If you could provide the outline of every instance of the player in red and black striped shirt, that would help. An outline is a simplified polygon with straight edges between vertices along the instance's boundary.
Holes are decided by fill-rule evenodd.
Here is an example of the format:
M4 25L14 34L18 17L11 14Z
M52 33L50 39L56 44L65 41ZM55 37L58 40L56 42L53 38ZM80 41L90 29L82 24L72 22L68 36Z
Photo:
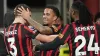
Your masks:
M21 17L23 16L18 16L18 12L17 11L18 7L19 7L23 6L25 9L30 7L26 6L28 5L22 4L20 4L16 6L15 9L15 19L13 23L14 24L12 24L8 27L6 29L4 33L5 37L4 38L5 42L8 52L11 56L33 56L32 47L33 49L32 42L32 37L34 39L37 34L38 34L37 30L35 30L33 31L28 28L28 24L27 21L26 21ZM30 14L31 16L31 13Z
M43 42L49 42L51 41L54 40L54 37L49 38L50 36L54 36L58 34L62 28L61 24L59 24L58 22L56 23L57 19L59 18L60 15L59 10L56 7L53 6L47 6L47 7L45 7L45 9L44 9L44 13L43 13L43 22L44 22L44 26L36 22L36 21L33 20L33 19L27 19L26 17L25 18L30 23L30 25L34 26L41 33L37 37L39 36L40 37L42 38L42 37L45 37L45 38L43 38ZM50 50L50 51L44 51L42 50L40 51L40 56L48 56L49 55L49 56L58 56L58 50L59 48L57 48L53 50ZM22 9L18 9L22 11L18 13L21 13L23 15L27 13L23 13L23 12L27 12L27 11L23 11L24 9L22 8ZM46 41L44 41L44 39L48 39ZM29 15L27 14L27 15ZM58 24L57 24L58 23Z
M45 37L46 40L47 39L47 41L41 41L42 43L43 44L47 42L53 41L55 37L50 37L51 36L53 36L58 35L62 28L62 24L61 26L62 23L59 23L61 22L62 22L61 19L60 17L59 19L59 11L56 7L50 6L46 6L48 7L45 7L43 15L43 18L44 26L47 26L51 28L52 32L52 34L46 35L40 34L39 38L40 37ZM58 56L59 54L59 48L60 47L56 48L53 50L46 51L42 50L40 50L40 55L38 56ZM54 20L54 19L56 16L57 18ZM56 21L60 21L58 24L58 22ZM49 39L48 40L49 37L51 38ZM46 32L48 32L47 30ZM43 39L44 39L44 38L43 38Z
M77 2L79 1L73 3L70 11L71 13L71 15L76 21L69 25L66 25L65 27L59 35L55 40L49 43L47 43L43 45L36 46L36 50L47 50L54 49L60 45L67 43L68 43L70 50L70 56L100 56L100 40L99 42L100 38L99 39L100 35L100 25L96 24L93 24L92 21L91 16L88 10L85 5L81 2Z

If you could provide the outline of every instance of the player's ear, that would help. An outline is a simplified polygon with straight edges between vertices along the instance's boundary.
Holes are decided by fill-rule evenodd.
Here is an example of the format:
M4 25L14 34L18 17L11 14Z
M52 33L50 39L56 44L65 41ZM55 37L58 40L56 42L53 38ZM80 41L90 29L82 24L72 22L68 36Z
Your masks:
M72 15L75 15L75 11L72 11Z
M55 21L57 19L57 15L56 17L55 15L53 20Z

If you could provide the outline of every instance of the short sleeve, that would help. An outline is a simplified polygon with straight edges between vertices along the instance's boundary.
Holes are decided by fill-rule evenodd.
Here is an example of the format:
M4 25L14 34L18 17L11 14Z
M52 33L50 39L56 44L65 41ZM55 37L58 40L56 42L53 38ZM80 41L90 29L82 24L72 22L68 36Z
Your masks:
M30 27L24 26L24 28L27 32L27 35L34 38L40 33L35 29L34 28L32 29L28 28Z
M60 30L61 32L62 26L59 24L54 24L50 27L52 30L54 35L55 34L59 34Z
M61 32L61 34L60 32L58 36L61 40L62 44L64 44L70 40L71 39L70 35L71 35L72 28L70 24L69 26L68 23L63 29Z

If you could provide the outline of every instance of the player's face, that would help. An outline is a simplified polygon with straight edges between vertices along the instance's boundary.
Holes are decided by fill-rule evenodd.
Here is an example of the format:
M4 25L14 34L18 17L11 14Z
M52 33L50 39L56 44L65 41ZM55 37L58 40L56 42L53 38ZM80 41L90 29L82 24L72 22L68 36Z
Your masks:
M100 19L99 17L96 21L97 24L100 24Z
M56 20L55 17L56 17L52 9L48 8L46 8L44 9L43 18L43 23L45 24L49 24L47 25L54 24L52 23Z
M60 18L59 17L56 21L57 24L62 24L62 22Z
M69 13L72 18L75 19L74 9L72 8L70 8Z

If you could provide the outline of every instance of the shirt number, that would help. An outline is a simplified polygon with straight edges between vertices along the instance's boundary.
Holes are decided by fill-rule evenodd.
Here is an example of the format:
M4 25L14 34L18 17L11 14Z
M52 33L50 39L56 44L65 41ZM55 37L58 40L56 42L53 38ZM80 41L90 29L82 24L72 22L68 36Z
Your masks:
M80 35L79 35L75 38L74 42L78 42L78 40L82 40L82 43L76 48L75 53L76 56L82 55L86 55L86 51L80 51L80 49L82 49L86 43L86 40L84 36ZM88 44L87 51L94 51L96 53L94 54L99 54L100 47L98 47L98 43L94 43L94 47L92 47L93 42L94 38L94 34L91 34L90 39Z
M10 51L10 53L12 56L16 56L17 54L17 49L14 45L15 40L13 36L12 38L8 38L8 42L10 43L10 48L11 48L15 51Z

